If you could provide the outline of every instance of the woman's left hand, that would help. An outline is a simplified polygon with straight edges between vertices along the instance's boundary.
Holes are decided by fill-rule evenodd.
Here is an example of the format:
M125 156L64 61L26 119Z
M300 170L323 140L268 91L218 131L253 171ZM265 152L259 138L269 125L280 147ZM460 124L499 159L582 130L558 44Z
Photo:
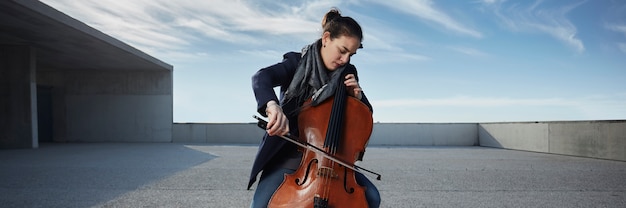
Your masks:
M363 90L361 89L357 80L354 74L347 74L345 78L344 84L346 85L348 91L347 91L349 95L354 97L360 100L362 98L362 94Z

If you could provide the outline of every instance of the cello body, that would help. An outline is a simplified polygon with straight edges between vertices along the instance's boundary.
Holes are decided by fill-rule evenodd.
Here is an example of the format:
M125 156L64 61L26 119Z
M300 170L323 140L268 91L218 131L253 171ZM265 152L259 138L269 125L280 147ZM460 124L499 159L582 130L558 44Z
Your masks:
M356 183L354 171L328 159L322 155L313 151L303 149L303 156L299 167L293 174L286 174L283 182L275 192L267 206L273 208L313 207L317 208L332 207L368 207L367 201L365 197L365 188ZM348 164L353 164L362 157L366 147L373 128L373 118L369 108L359 100L353 97L347 97L345 101L345 115L343 120L341 136L337 147L326 147L325 142L334 99L328 99L316 106L312 106L305 104L298 117L299 127L299 139L321 149Z

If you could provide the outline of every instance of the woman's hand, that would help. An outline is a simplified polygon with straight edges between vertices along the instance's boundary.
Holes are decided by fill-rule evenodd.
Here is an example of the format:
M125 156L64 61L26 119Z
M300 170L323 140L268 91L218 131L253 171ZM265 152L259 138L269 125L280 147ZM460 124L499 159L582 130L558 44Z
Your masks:
M347 91L349 95L354 97L360 100L362 98L362 94L363 90L361 89L357 80L356 79L354 74L347 74L345 78L344 84L346 85L348 91Z
M289 133L289 122L286 116L283 112L281 107L273 99L266 104L266 113L269 120L266 131L271 136L276 136L276 135L280 136L285 135Z

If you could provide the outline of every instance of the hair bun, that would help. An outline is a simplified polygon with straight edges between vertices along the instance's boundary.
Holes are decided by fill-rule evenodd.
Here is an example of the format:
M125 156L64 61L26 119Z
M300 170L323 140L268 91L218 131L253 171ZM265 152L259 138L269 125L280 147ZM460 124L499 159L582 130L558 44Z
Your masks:
M323 36L328 32L330 34L330 38L332 39L341 37L342 35L354 37L361 41L363 40L363 35L362 30L359 24L352 18L348 16L342 16L337 8L332 7L330 11L325 14L322 20Z
M330 8L332 9L328 12L327 12L322 21L322 27L324 27L327 23L332 22L332 21L341 17L342 17L339 10L336 8Z

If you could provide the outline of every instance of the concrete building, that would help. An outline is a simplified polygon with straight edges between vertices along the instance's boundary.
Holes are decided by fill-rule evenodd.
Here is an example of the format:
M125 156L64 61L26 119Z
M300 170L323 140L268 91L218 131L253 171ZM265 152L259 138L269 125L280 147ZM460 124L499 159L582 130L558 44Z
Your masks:
M173 102L172 66L157 59L101 32L36 0L0 0L0 148L36 148L40 142L52 141L65 142L100 142L115 141L138 142L172 142Z

